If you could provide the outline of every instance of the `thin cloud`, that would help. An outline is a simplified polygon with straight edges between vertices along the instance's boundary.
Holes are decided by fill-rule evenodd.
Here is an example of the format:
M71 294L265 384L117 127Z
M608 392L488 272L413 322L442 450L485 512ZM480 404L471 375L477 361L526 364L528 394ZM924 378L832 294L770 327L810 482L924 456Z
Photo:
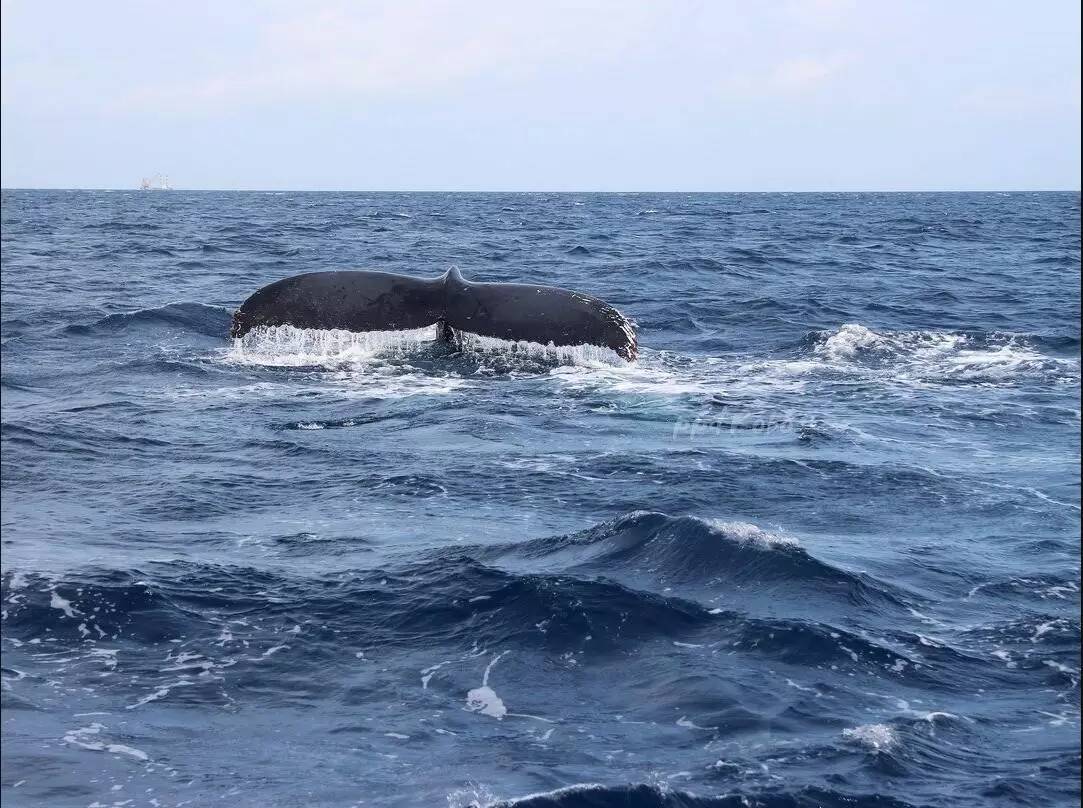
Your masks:
M822 58L808 57L787 60L778 65L773 71L770 77L770 84L780 89L800 91L807 90L826 83L840 74L854 61L854 56L847 54L841 54Z
M212 75L165 82L147 82L118 99L117 107L133 110L203 110L207 108L306 99L424 96L447 92L481 78L522 81L597 69L629 57L636 45L650 36L660 10L647 6L629 7L613 2L571 7L554 14L549 6L527 4L426 2L415 1L359 6L338 3L301 6L304 12L265 23L260 32L260 48L245 61Z

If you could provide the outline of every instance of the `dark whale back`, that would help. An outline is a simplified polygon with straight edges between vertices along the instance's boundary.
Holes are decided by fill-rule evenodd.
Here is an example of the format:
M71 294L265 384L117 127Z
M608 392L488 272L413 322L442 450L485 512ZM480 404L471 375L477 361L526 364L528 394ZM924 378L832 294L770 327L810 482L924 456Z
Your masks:
M285 325L313 329L340 329L357 332L414 329L440 324L445 335L449 329L512 341L522 340L559 346L592 345L610 348L629 361L638 353L632 323L606 302L567 289L529 284L470 283L454 268L438 279L420 279L376 271L342 271L309 273L281 280L260 289L245 301L234 316L231 335L238 338L256 327Z
M442 318L444 306L444 279L417 279L388 273L364 271L334 271L309 273L287 278L265 286L248 298L234 315L231 333L236 338L256 327L286 325L314 329L341 329L356 332L421 328L434 324Z

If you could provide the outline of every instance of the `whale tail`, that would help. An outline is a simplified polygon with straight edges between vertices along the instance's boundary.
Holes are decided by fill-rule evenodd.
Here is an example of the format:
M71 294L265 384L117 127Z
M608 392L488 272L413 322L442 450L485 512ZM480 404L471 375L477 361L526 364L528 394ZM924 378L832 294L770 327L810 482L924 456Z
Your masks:
M440 278L422 279L375 271L339 271L310 273L287 278L263 287L246 300L234 316L230 335L240 337L254 328L282 325L314 329L339 329L357 332L413 329L436 325L439 339L455 342L459 331L512 341L524 341L557 346L590 345L609 348L630 362L638 356L634 325L615 308L596 298L563 288L526 284L476 283L467 281L454 267Z

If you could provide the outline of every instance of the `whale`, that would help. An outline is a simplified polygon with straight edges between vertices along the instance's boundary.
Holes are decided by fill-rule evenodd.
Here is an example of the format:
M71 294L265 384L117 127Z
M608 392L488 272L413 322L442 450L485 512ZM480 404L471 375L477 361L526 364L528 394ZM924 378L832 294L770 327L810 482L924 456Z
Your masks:
M635 361L638 351L634 323L606 302L586 294L562 288L524 283L488 283L467 281L456 267L437 278L419 278L379 271L357 270L311 272L289 277L264 286L246 299L233 315L230 336L240 338L254 329L287 325L303 329L336 329L354 332L407 330L436 326L437 339L454 344L466 333L515 342L519 341L558 346L590 345L610 349L626 361Z

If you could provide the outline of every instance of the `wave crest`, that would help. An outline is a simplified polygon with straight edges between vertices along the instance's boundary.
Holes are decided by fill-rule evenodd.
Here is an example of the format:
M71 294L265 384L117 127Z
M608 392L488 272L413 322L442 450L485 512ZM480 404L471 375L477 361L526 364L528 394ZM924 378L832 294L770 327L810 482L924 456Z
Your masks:
M697 591L724 592L728 601L739 595L742 601L757 600L765 606L785 603L789 598L814 596L818 601L841 599L845 604L906 606L904 595L885 583L821 561L799 546L797 539L780 531L771 532L746 522L711 521L689 516L675 517L655 512L635 512L577 533L479 550L483 557L510 559L520 558L534 565L540 560L563 571L586 570L641 584L645 579L656 585L681 585Z
M208 336L219 336L228 333L231 311L223 307L194 302L175 302L164 305L111 314L89 323L67 325L63 332L74 335L100 335L114 333L122 333L141 328L148 329L173 328Z

